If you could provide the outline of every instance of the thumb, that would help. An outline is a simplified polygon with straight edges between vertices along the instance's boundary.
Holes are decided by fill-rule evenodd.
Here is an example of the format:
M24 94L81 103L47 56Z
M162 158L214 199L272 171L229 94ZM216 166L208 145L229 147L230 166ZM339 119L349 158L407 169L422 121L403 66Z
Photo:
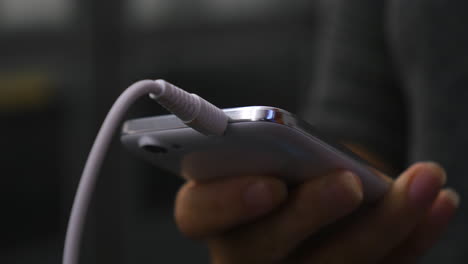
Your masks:
M255 176L238 177L203 183L191 181L187 182L179 191L176 199L175 218L181 232L190 237L195 238L201 238L210 236L233 228L237 226L253 220L268 213L281 204L287 198L287 187L283 182L273 177Z

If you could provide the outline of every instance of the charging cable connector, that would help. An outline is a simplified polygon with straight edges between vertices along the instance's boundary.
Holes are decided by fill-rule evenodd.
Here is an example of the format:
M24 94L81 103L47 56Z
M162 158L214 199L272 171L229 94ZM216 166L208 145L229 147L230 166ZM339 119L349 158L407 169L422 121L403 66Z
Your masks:
M196 130L206 135L217 135L219 136L223 134L228 124L228 118L222 110L195 94L191 94L163 80L154 81L161 93L150 93L150 97L158 102L162 106L182 120L186 124Z

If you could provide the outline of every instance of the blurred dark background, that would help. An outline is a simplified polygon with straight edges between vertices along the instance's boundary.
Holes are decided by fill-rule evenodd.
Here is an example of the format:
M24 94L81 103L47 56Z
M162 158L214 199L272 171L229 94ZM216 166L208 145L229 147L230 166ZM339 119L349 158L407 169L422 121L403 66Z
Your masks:
M0 221L0 263L59 263L68 215L82 168L99 126L110 106L123 89L137 80L163 78L203 97L221 107L256 105L274 105L296 113L304 101L301 96L310 87L316 22L325 1L311 0L107 0L0 0L0 66L1 166L0 203L2 210ZM184 238L178 233L172 218L174 195L182 181L135 158L123 150L116 139L103 169L87 223L81 263L177 263L188 260L192 263L207 263L208 255L202 245ZM147 99L143 99L131 111L128 118L161 114L163 110Z

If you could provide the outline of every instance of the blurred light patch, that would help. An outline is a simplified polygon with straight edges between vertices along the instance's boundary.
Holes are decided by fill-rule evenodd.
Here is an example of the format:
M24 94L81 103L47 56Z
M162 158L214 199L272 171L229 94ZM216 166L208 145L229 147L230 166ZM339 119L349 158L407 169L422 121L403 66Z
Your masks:
M0 0L0 28L3 30L26 30L45 27L61 28L70 24L76 10L75 0Z
M218 22L236 20L236 21L258 17L262 17L281 12L282 1L278 0L176 0L126 0L126 17L130 25L141 27L151 27L163 24L168 26L172 23L181 24L189 24L194 21L203 22Z
M32 72L0 73L0 113L4 112L8 113L15 112L20 112L39 109L48 105L52 99L54 93L53 84L49 75L44 73L31 71Z
M127 22L131 25L143 27L149 27L166 20L174 7L178 1L170 0L127 0L126 3L126 16Z
M242 18L251 16L256 15L264 15L273 12L279 1L277 0L204 0L207 7L210 11L210 13L219 18L226 19L238 18Z

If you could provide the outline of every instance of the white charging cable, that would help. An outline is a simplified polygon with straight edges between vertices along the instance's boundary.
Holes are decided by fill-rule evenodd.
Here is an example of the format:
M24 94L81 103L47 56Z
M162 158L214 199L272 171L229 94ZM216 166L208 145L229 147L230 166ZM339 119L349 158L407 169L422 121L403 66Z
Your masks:
M66 235L63 256L63 264L78 264L81 241L85 221L90 201L100 169L113 137L130 106L141 96L148 95L155 100L165 108L178 117L189 126L206 135L213 135L218 136L223 135L228 123L228 118L223 111L195 94L191 94L163 80L143 80L132 85L126 90L122 94L114 104L105 119L97 136L87 160L77 191L72 208Z

